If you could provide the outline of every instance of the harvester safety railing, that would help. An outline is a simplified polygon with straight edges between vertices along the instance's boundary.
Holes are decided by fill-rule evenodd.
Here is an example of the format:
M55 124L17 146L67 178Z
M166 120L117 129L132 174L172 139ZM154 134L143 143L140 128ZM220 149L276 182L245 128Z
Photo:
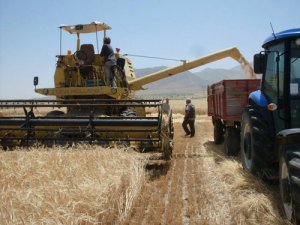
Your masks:
M73 118L64 117L60 118L36 117L31 118L27 119L28 118L12 117L5 117L4 119L0 118L0 126L11 125L23 125L27 123L31 126L37 126L41 125L48 126L82 126L86 125L103 126L153 126L157 125L158 117L141 117L137 118L133 117L123 117L123 119L119 119L120 117L113 117L115 118L107 117L103 117L91 118L87 117Z
M98 100L98 99L93 100L89 99L79 99L73 100L74 99L70 100L0 100L0 108L12 108L31 107L35 108L36 107L59 107L57 108L64 107L82 107L91 106L96 107L113 106L142 107L157 107L161 105L163 101L159 100L130 100L128 99L124 100L106 99L102 99Z

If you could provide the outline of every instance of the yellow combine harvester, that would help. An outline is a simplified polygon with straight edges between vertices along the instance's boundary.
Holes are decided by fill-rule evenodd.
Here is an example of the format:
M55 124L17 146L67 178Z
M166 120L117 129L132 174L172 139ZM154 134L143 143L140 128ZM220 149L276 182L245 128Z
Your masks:
M134 70L131 61L117 51L115 55L118 64L111 68L117 87L111 87L105 79L105 58L99 54L98 38L97 33L103 31L106 38L106 31L112 29L107 24L99 22L93 22L89 24L81 24L73 26L60 25L60 34L64 30L77 36L77 50L73 55L69 50L67 55L58 55L57 63L54 78L55 87L35 89L36 92L46 96L55 96L57 100L0 100L0 106L4 111L0 116L0 139L4 149L19 145L27 145L37 142L48 144L71 143L80 141L91 143L108 144L112 142L132 144L145 151L161 152L164 158L169 159L172 153L173 139L173 132L172 113L167 102L159 99L145 100L134 98L134 91L143 89L143 85L174 75L179 73L229 56L246 66L245 59L236 48L230 48L189 62L185 61L179 65L136 79ZM97 53L92 44L80 44L80 34L95 33L97 41ZM20 116L4 115L8 108L23 108L24 115ZM39 115L42 108L49 109L46 115ZM150 115L146 114L146 108L153 108ZM34 77L34 86L38 85L38 77ZM254 71L249 69L252 76Z

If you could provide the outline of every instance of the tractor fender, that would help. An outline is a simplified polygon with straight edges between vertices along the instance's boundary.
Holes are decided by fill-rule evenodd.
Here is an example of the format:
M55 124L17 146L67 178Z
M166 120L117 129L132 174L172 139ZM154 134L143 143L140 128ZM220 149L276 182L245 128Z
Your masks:
M279 137L287 138L289 135L296 135L300 135L300 128L295 128L291 129L286 129L281 131L276 135ZM299 137L300 137L300 136L297 136Z
M300 132L300 128L294 128L290 129L286 129L281 131L277 133L276 138L276 142L278 158L280 155L283 148L284 150L287 145L295 145L299 146Z
M249 102L252 101L257 105L262 108L267 107L268 103L269 104L267 99L266 97L261 90L256 90L258 91L255 91L251 93L250 92L249 98Z
M273 116L272 111L268 110L268 106L269 102L265 94L260 90L256 90L258 91L251 92L249 95L248 99L249 105L251 105L255 108L256 108L259 113L261 114L261 118L259 119L264 119L267 123L267 125L269 128L270 133L269 133L272 137L272 139L275 138L276 134L274 126Z

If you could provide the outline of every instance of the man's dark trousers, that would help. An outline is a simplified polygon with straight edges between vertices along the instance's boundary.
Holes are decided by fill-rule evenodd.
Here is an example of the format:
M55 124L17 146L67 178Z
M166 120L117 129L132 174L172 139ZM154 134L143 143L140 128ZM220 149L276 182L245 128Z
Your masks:
M182 126L186 134L188 135L191 134L189 135L194 136L195 134L195 124L194 126L195 121L196 120L192 119L185 118L182 124ZM189 129L188 127L189 124Z

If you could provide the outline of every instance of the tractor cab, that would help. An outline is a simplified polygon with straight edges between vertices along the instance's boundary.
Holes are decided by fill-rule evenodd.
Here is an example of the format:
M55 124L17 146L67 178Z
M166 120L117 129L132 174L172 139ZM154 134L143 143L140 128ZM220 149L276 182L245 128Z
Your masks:
M54 82L55 88L47 88L35 89L36 92L48 96L55 96L59 99L73 99L96 98L109 98L120 99L128 97L129 93L128 86L128 81L135 78L133 67L129 59L124 57L119 53L120 49L115 49L115 55L116 61L114 66L112 66L110 71L111 75L106 76L105 57L100 54L102 46L102 40L100 46L99 43L98 32L103 32L103 41L106 36L106 32L112 28L104 23L95 21L89 24L65 25L59 26L60 32L60 53L57 57L56 69L54 76ZM63 31L67 31L68 33L77 37L76 49L74 53L70 50L66 50L66 54L63 54L63 39L62 35ZM81 39L83 34L95 34L96 41L93 45L90 39L87 43L81 43ZM107 80L107 77L111 77L112 80ZM38 84L34 82L35 86Z
M262 75L261 89L250 93L249 98L249 104L243 113L241 124L241 158L244 170L260 176L264 179L269 180L274 180L279 179L279 185L281 200L281 205L285 215L288 220L299 224L300 220L300 201L299 197L300 189L300 147L299 143L300 135L300 28L283 31L275 34L266 39L262 46L264 50L254 56L254 72Z
M263 73L261 92L262 92L261 98L265 103L268 109L272 111L274 122L275 133L285 129L296 128L300 128L300 50L300 29L291 29L276 34L266 39L262 46L265 50L254 56L254 69L256 73Z

